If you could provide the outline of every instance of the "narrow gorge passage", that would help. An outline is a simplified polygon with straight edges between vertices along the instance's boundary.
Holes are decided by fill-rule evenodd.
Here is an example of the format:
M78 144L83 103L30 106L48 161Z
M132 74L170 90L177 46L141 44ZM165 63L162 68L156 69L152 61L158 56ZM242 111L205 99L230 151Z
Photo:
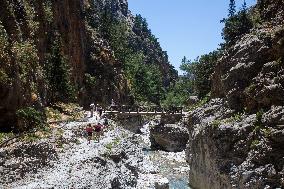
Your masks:
M284 189L284 0L233 0L213 1L117 0L0 0L0 189L39 189L83 188L106 189L186 189L190 188L199 189ZM97 118L90 116L90 112L101 115L104 109L109 123L102 136L96 137L88 144L91 131L100 130Z

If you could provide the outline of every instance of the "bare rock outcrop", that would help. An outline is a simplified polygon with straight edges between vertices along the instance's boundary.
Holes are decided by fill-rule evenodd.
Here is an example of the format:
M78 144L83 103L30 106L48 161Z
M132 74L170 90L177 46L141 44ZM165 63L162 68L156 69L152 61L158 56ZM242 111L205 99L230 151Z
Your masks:
M284 163L283 159L284 155L283 144L283 127L281 127L283 120L283 107L271 107L271 109L263 114L259 113L255 114L237 113L229 108L227 102L220 99L213 99L206 105L193 111L189 117L188 127L190 134L189 145L187 149L188 161L191 165L190 176L191 185L195 188L225 189L232 188L284 188L283 177L283 173Z
M225 97L228 101L230 107L241 110L245 107L251 110L262 108L268 108L272 105L282 105L284 102L284 80L283 53L284 47L283 8L284 2L280 0L271 2L265 1L259 1L253 11L259 14L262 19L262 24L259 26L252 29L251 32L243 36L233 45L225 49L225 51L217 63L212 79L212 96L217 98L220 97Z
M284 82L284 52L284 35L283 10L284 4L283 0L271 1L259 0L256 6L251 9L251 14L258 13L262 23L253 28L249 33L239 37L234 44L227 45L221 57L217 63L212 78L212 99L209 103L198 108L191 112L187 125L190 132L189 145L187 149L188 162L191 166L190 175L191 184L194 188L213 189L247 188L251 189L270 188L284 188L284 152L283 148L284 130L283 126Z
M171 152L176 152L183 151L186 147L189 137L187 129L181 126L174 124L160 124L153 126L150 130L150 134L151 148L155 149L159 149Z

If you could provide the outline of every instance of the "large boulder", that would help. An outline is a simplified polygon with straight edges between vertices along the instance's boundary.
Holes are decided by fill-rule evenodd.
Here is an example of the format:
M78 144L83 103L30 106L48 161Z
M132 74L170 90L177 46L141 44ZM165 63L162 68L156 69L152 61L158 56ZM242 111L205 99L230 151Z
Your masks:
M189 135L187 129L184 127L174 124L161 124L153 126L150 130L150 134L151 148L154 149L158 149L172 152L176 152L183 151L186 147L186 145L189 139Z
M198 103L199 99L198 96L189 96L188 100L187 101L187 105L189 106L196 105L194 104Z
M155 189L169 189L169 180L166 178L161 178L155 182Z

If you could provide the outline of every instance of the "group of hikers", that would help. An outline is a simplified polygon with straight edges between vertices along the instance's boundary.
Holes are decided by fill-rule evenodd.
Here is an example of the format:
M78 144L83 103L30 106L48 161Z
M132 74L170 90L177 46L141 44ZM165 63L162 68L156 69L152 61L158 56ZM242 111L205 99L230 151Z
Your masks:
M103 124L100 121L102 117L102 114L103 110L101 106L92 104L90 105L91 111L91 117L95 116L94 115L94 111L95 113L97 112L96 118L96 120L98 115L99 119L99 120L97 124L93 125L90 123L86 126L85 130L87 135L88 141L89 144L90 142L93 137L93 133L96 132L96 136L99 138L101 134L103 129L108 126L108 121L105 117Z
M95 125L89 124L87 125L86 130L88 141L89 144L90 142L93 137L94 130L97 134L96 135L98 138L101 134L103 129L104 128L108 125L103 125L100 123L99 123Z
M93 117L94 116L94 112L98 112L99 117L101 117L103 112L103 108L97 104L98 105L92 104L90 106L90 110L91 114L90 117Z

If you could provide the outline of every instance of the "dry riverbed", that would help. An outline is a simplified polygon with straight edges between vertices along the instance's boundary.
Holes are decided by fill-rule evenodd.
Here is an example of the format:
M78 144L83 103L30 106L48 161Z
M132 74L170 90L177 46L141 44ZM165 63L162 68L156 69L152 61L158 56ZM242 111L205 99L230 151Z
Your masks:
M187 188L187 173L189 169L186 165L184 152L175 153L171 153L160 151L151 151L149 148L149 134L148 123L143 127L140 134L136 134L127 130L117 126L115 122L109 121L109 126L100 138L96 138L89 144L84 135L84 126L89 123L95 123L98 121L94 118L90 118L80 122L72 122L55 127L53 133L49 138L41 139L39 141L26 143L19 142L4 148L0 149L0 188L94 188L98 189L102 188L156 188L158 182L165 182L169 181L170 188L176 188L180 189ZM60 127L60 135L57 134Z

